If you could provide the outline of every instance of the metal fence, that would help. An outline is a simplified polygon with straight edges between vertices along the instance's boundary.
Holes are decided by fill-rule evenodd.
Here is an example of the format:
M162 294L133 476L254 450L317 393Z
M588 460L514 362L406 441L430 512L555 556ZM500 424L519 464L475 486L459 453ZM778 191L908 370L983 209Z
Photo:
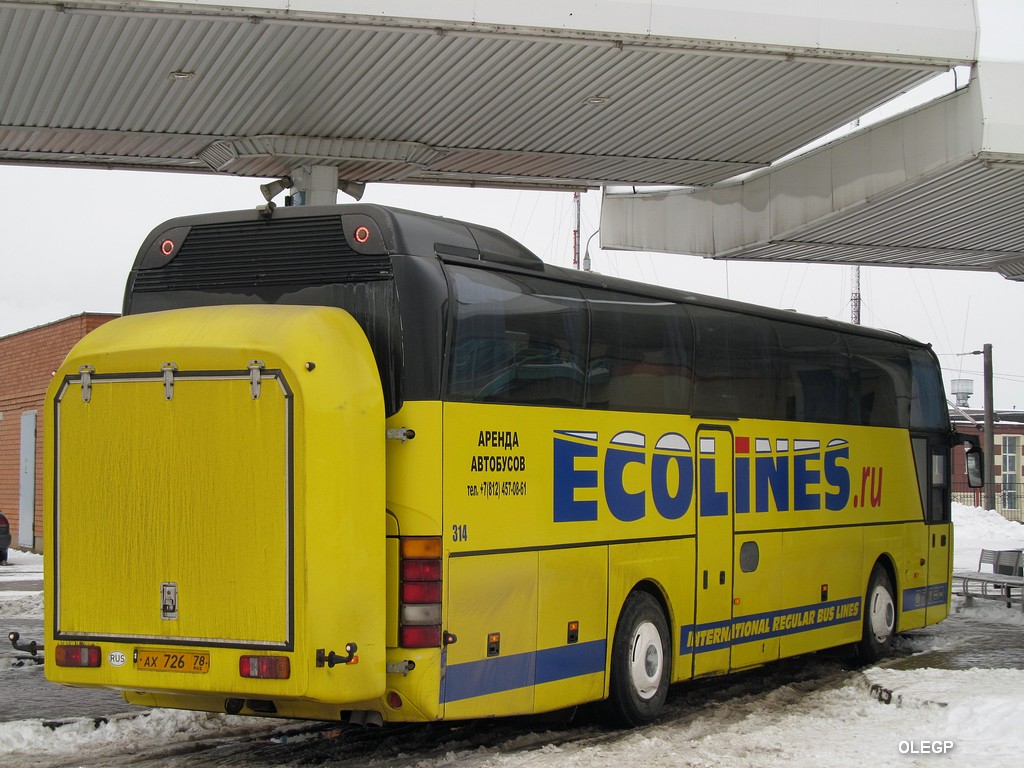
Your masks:
M1009 520L1024 523L1024 483L1001 483L996 485L995 499L997 511ZM952 500L970 507L984 507L985 488L969 488L966 484L954 483L952 490Z

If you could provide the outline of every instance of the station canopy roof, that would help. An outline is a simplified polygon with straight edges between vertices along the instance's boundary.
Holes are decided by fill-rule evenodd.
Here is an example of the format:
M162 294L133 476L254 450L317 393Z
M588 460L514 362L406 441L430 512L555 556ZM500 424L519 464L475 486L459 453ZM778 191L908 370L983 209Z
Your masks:
M177 171L277 178L310 166L336 168L338 181L573 189L621 185L676 185L708 190L741 174L766 168L780 158L953 66L976 64L978 35L974 5L957 0L863 0L859 3L740 0L610 0L600 3L481 0L448 0L427 6L412 0L251 0L247 3L5 0L0 9L0 163Z

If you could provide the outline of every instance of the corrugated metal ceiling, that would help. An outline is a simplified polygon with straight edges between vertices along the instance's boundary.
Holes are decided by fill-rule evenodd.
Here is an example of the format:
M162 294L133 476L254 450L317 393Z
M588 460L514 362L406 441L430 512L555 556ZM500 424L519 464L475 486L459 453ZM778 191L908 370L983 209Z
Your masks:
M670 190L623 190L606 193L602 210L602 244L606 247L694 254L718 259L916 266L997 272L1013 280L1024 280L1024 131L1016 97L1024 66L982 61L976 66L971 81L955 91L755 173L721 183Z
M609 184L708 184L763 166L933 75L940 63L818 59L623 44L623 38L581 39L489 33L440 33L431 29L369 27L282 17L173 12L147 5L90 7L14 2L0 8L0 162L220 172L251 176L278 176L307 163L335 165L348 180L570 187Z
M84 0L69 3L5 0L0 6L0 163L147 169L278 177L306 165L334 165L341 180L571 189L607 185L680 185L706 188L772 162L955 64L973 62L909 56L790 51L613 33L497 26L481 27L359 17L195 5ZM1021 163L1004 165L974 156L847 210L719 257L729 258L900 264L994 270L1024 280L1024 190Z
M730 257L748 260L830 262L996 271L1011 279L1024 279L1024 179L1021 166L988 163L971 159L885 195L867 205L807 227L793 237L750 248Z

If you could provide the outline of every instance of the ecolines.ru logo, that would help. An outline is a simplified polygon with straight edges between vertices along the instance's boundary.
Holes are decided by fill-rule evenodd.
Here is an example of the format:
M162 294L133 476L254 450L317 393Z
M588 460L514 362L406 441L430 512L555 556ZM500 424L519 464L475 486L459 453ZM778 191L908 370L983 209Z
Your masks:
M778 511L842 510L850 502L849 442L841 439L832 440L822 449L821 441L737 437L733 440L723 432L699 436L695 452L689 439L675 432L661 435L649 449L646 434L622 430L603 445L597 432L556 430L554 438L554 468L553 505L555 522L597 521L600 493L613 517L626 523L646 517L650 507L665 520L680 519L692 508L696 491L701 516L726 515L735 478L735 513Z

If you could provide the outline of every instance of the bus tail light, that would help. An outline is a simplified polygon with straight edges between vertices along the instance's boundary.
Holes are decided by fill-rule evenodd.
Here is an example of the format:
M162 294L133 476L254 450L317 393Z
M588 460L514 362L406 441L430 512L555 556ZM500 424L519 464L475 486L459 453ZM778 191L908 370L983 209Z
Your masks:
M414 648L439 647L441 643L442 561L442 546L440 537L403 537L400 541L401 563L399 646Z
M399 645L406 648L417 648L440 647L441 643L441 631L439 625L418 626L412 625L404 625L400 629Z
M438 581L430 582L403 582L401 591L403 604L416 604L433 603L440 604L441 600L441 583Z
M91 645L60 645L56 647L55 658L56 665L60 667L99 667L101 659L100 647Z
M285 656L242 656L239 660L239 672L241 677L246 678L273 679L288 679L290 675L290 659Z

